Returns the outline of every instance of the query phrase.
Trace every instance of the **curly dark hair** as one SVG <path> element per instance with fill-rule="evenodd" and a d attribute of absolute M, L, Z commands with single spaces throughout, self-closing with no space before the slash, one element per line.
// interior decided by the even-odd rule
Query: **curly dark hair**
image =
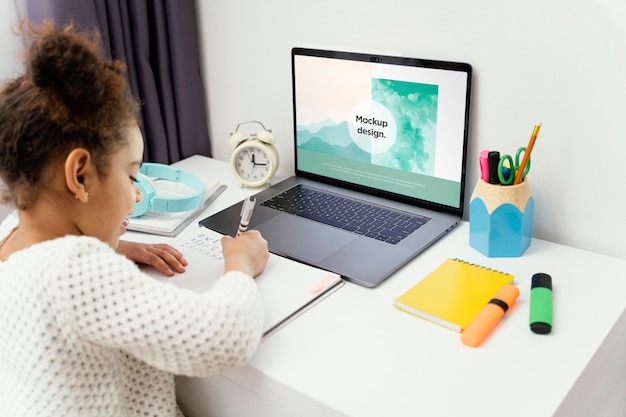
<path fill-rule="evenodd" d="M 97 167 L 99 175 L 106 175 L 108 156 L 126 142 L 124 134 L 125 130 L 137 122 L 138 103 L 131 93 L 124 76 L 125 67 L 121 62 L 105 60 L 100 49 L 100 35 L 95 31 L 77 31 L 72 24 L 56 30 L 52 21 L 47 21 L 38 26 L 27 24 L 22 25 L 29 33 L 30 40 L 25 59 L 25 74 L 6 83 L 0 91 L 0 176 L 6 186 L 1 199 L 5 203 L 11 202 L 21 209 L 26 209 L 37 197 L 39 191 L 46 185 L 45 172 L 52 163 L 63 158 L 74 148 L 81 147 L 88 150 Z"/>

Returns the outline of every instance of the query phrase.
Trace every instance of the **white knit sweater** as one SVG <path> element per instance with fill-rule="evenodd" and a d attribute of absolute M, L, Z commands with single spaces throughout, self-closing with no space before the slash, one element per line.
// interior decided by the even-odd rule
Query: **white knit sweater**
<path fill-rule="evenodd" d="M 220 278 L 209 293 L 198 294 L 156 281 L 143 274 L 136 265 L 96 238 L 69 236 L 37 244 L 14 254 L 5 262 L 0 262 L 0 417 L 41 416 L 121 417 L 130 416 L 182 416 L 176 405 L 173 374 L 204 376 L 244 364 L 256 350 L 262 333 L 263 315 L 261 298 L 253 279 L 241 272 L 231 272 Z M 11 215 L 0 226 L 0 242 L 17 226 L 17 216 Z"/>

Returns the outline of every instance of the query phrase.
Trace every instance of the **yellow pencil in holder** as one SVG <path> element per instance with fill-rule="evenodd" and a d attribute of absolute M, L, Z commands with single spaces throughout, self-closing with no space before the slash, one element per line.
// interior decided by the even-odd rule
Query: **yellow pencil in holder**
<path fill-rule="evenodd" d="M 489 257 L 520 257 L 531 244 L 534 207 L 534 201 L 527 178 L 522 182 L 515 185 L 504 186 L 497 184 L 491 184 L 479 179 L 470 200 L 470 246 Z"/>

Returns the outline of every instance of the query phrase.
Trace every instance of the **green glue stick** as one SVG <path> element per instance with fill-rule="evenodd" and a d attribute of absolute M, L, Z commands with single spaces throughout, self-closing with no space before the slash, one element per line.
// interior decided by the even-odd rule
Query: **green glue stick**
<path fill-rule="evenodd" d="M 532 332 L 539 334 L 547 334 L 551 332 L 552 324 L 552 280 L 550 275 L 543 273 L 537 273 L 532 276 L 530 303 L 530 313 L 529 324 Z"/>

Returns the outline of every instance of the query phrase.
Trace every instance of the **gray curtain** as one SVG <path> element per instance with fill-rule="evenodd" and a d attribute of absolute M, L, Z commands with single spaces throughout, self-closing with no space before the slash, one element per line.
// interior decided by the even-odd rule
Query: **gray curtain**
<path fill-rule="evenodd" d="M 125 62 L 128 69 L 128 79 L 134 93 L 142 102 L 141 127 L 145 141 L 144 161 L 169 164 L 195 154 L 211 156 L 211 147 L 208 132 L 208 123 L 203 83 L 200 67 L 198 35 L 194 0 L 27 0 L 27 14 L 29 21 L 38 22 L 50 17 L 58 27 L 71 20 L 78 26 L 86 28 L 98 28 L 102 35 L 105 51 L 111 57 Z"/>

